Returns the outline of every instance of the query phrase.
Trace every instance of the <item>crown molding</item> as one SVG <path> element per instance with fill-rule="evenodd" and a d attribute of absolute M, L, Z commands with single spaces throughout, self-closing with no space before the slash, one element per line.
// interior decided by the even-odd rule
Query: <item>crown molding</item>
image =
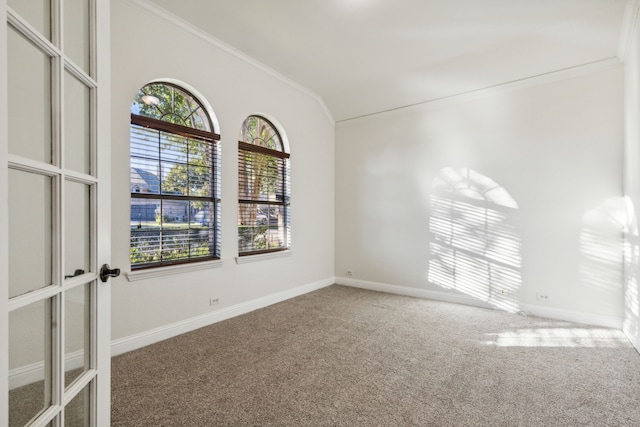
<path fill-rule="evenodd" d="M 186 32 L 235 57 L 293 88 L 317 101 L 326 117 L 333 126 L 336 122 L 331 112 L 320 95 L 310 90 L 304 86 L 231 46 L 202 30 L 185 20 L 162 8 L 149 0 L 122 0 L 133 4 L 158 17 L 165 20 Z"/>
<path fill-rule="evenodd" d="M 628 56 L 633 34 L 637 26 L 640 19 L 640 0 L 629 0 L 626 5 L 622 25 L 618 46 L 617 57 L 623 62 L 625 62 Z"/>
<path fill-rule="evenodd" d="M 382 116 L 388 116 L 418 112 L 448 104 L 494 95 L 503 91 L 514 90 L 529 87 L 582 75 L 611 67 L 621 67 L 621 60 L 617 57 L 610 57 L 583 64 L 543 73 L 484 87 L 469 90 L 464 92 L 456 93 L 407 105 L 403 105 L 380 111 L 376 111 L 362 115 L 336 121 L 336 128 L 359 120 L 378 119 Z"/>

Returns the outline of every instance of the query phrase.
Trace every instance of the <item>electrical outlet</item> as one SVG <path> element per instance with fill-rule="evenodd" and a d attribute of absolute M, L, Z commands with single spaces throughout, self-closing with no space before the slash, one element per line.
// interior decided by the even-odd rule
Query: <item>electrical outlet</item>
<path fill-rule="evenodd" d="M 345 275 L 346 273 L 346 277 L 352 277 L 353 275 L 353 271 L 349 269 L 347 271 L 346 269 Z"/>
<path fill-rule="evenodd" d="M 549 295 L 547 294 L 537 293 L 536 295 L 536 299 L 540 301 L 549 301 L 550 299 Z"/>
<path fill-rule="evenodd" d="M 215 298 L 210 298 L 209 303 L 210 306 L 213 306 L 219 303 L 220 301 L 221 300 L 217 297 L 213 297 Z"/>

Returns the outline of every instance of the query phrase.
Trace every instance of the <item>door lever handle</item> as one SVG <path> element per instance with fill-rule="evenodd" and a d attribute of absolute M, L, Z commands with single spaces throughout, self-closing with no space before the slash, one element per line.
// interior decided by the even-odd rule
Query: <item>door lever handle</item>
<path fill-rule="evenodd" d="M 118 277 L 120 274 L 120 269 L 118 268 L 111 269 L 108 265 L 109 264 L 104 264 L 101 269 L 100 272 L 100 278 L 102 282 L 106 282 L 107 281 L 109 277 Z"/>
<path fill-rule="evenodd" d="M 82 269 L 76 269 L 73 275 L 65 275 L 65 279 L 66 279 L 78 276 L 83 274 L 86 272 Z"/>

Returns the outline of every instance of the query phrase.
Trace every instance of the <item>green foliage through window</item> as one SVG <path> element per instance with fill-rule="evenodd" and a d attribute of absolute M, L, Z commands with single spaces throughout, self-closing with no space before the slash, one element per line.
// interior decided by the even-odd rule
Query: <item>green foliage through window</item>
<path fill-rule="evenodd" d="M 271 122 L 261 116 L 249 116 L 243 124 L 240 134 L 238 161 L 239 172 L 238 174 L 239 188 L 238 225 L 239 255 L 248 255 L 262 252 L 287 249 L 289 245 L 290 228 L 289 193 L 289 154 L 284 152 L 281 136 Z"/>
<path fill-rule="evenodd" d="M 132 104 L 130 147 L 131 177 L 131 227 L 130 260 L 133 268 L 157 266 L 179 262 L 196 261 L 219 257 L 219 224 L 218 220 L 219 204 L 219 136 L 211 131 L 212 123 L 201 103 L 183 89 L 168 83 L 151 83 L 141 89 Z"/>
<path fill-rule="evenodd" d="M 212 131 L 213 127 L 211 122 L 202 104 L 193 96 L 183 89 L 168 83 L 157 82 L 145 85 L 138 93 L 135 98 L 131 108 L 131 113 L 163 121 L 196 129 L 208 131 Z"/>

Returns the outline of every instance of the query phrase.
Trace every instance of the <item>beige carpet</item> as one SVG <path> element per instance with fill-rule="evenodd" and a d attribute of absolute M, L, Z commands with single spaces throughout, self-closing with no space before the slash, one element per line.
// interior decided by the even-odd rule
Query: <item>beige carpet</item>
<path fill-rule="evenodd" d="M 45 406 L 44 381 L 37 381 L 37 382 L 10 390 L 9 393 L 9 427 L 21 427 L 26 425 L 34 418 L 45 410 L 50 402 L 50 399 Z M 82 391 L 66 406 L 65 410 L 64 423 L 65 427 L 82 427 L 88 424 L 89 415 L 86 410 L 85 404 L 89 398 L 86 391 Z M 72 381 L 79 377 L 83 370 L 81 369 L 77 369 L 66 372 L 65 384 L 71 384 Z"/>
<path fill-rule="evenodd" d="M 112 368 L 112 426 L 640 426 L 640 356 L 619 331 L 343 287 L 333 286 L 113 358 Z"/>

